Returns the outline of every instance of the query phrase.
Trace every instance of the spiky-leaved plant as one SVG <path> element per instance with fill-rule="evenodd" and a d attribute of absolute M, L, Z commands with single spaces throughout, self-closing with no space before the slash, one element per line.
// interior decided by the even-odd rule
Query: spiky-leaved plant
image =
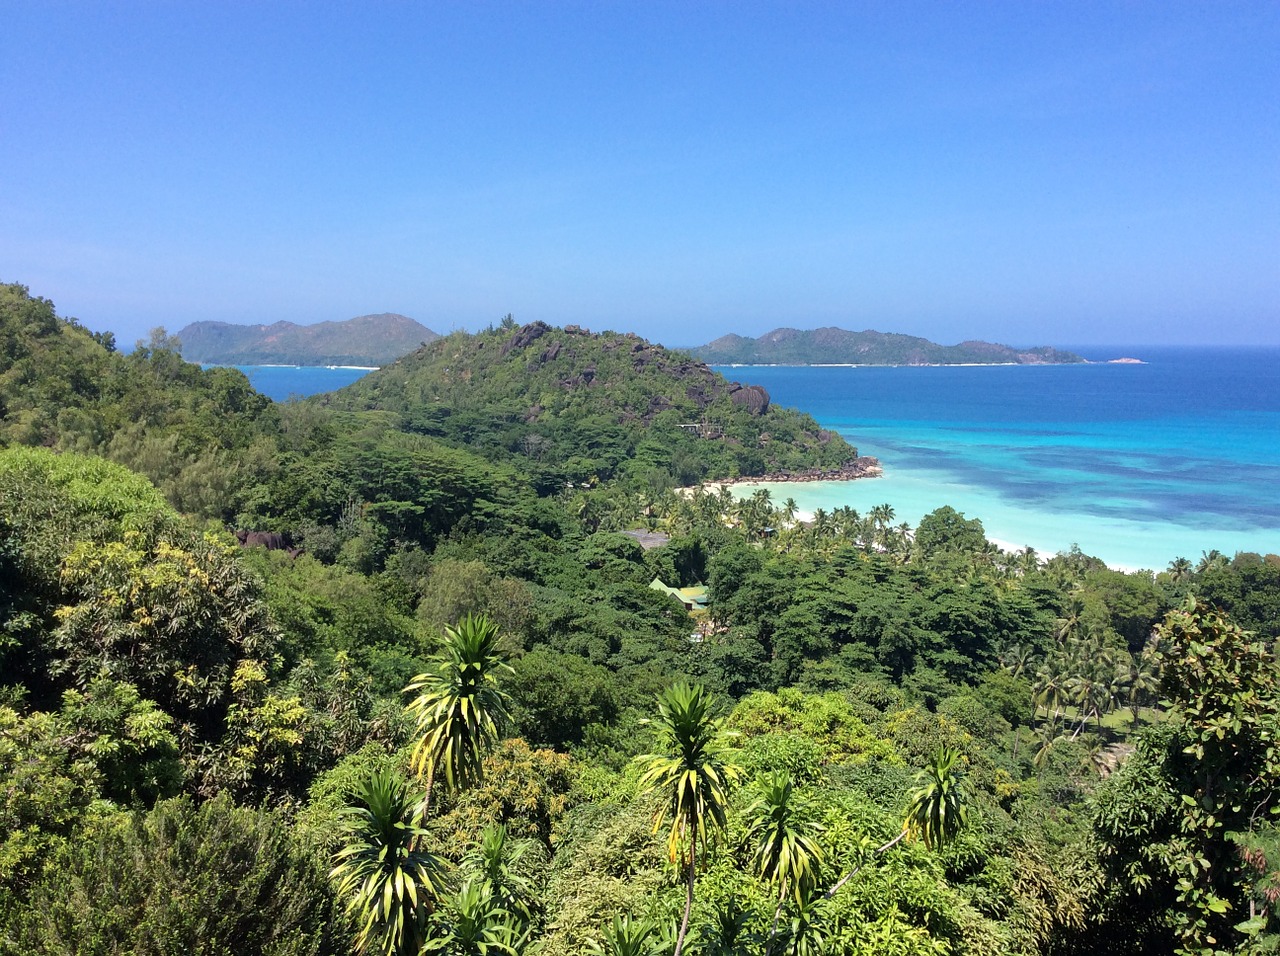
<path fill-rule="evenodd" d="M 405 692 L 418 694 L 406 709 L 416 718 L 418 739 L 411 756 L 411 768 L 426 779 L 426 805 L 437 773 L 441 774 L 449 791 L 455 791 L 481 779 L 484 752 L 498 740 L 501 727 L 509 721 L 509 698 L 498 685 L 497 674 L 512 670 L 502 657 L 498 626 L 484 616 L 468 615 L 454 626 L 446 628 L 429 670 L 414 677 Z"/>
<path fill-rule="evenodd" d="M 674 956 L 681 956 L 692 905 L 699 848 L 705 853 L 710 836 L 726 827 L 730 787 L 741 776 L 741 769 L 727 760 L 727 738 L 717 713 L 717 699 L 700 684 L 690 685 L 679 683 L 667 689 L 657 698 L 658 716 L 652 720 L 662 751 L 636 758 L 644 770 L 639 783 L 643 790 L 663 792 L 665 798 L 654 818 L 655 833 L 669 820 L 668 850 L 673 863 L 684 864 L 686 871 L 686 906 L 676 941 Z"/>
<path fill-rule="evenodd" d="M 422 831 L 414 820 L 422 797 L 396 774 L 384 772 L 373 775 L 364 786 L 360 806 L 348 809 L 349 831 L 347 844 L 336 853 L 331 876 L 359 928 L 356 947 L 360 953 L 374 953 L 383 956 L 416 956 L 425 940 L 425 922 L 445 884 L 447 869 L 445 860 L 421 848 Z"/>

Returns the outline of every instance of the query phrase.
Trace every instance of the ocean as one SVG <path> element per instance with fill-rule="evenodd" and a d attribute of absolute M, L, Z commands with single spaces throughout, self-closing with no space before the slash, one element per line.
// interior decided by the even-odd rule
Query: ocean
<path fill-rule="evenodd" d="M 1007 548 L 1032 547 L 1047 556 L 1075 545 L 1115 567 L 1161 569 L 1179 555 L 1195 561 L 1206 551 L 1280 553 L 1280 349 L 1185 349 L 1133 346 L 1106 349 L 1072 348 L 1091 358 L 1137 357 L 1144 363 L 1058 366 L 866 367 L 719 367 L 728 379 L 765 386 L 774 402 L 800 408 L 884 464 L 885 477 L 849 482 L 769 485 L 776 501 L 792 496 L 803 512 L 848 505 L 862 511 L 885 502 L 895 508 L 896 520 L 916 524 L 923 515 L 946 504 L 982 522 L 989 537 Z M 244 368 L 257 389 L 277 399 L 340 388 L 364 374 L 362 369 Z"/>
<path fill-rule="evenodd" d="M 1090 358 L 1137 357 L 1143 364 L 857 368 L 738 367 L 718 369 L 733 380 L 765 386 L 774 401 L 801 408 L 884 464 L 884 478 L 841 483 L 789 484 L 770 487 L 776 498 L 793 497 L 803 511 L 848 505 L 862 511 L 883 502 L 894 507 L 897 520 L 915 524 L 928 512 L 945 504 L 982 521 L 989 537 L 1006 547 L 1032 547 L 1047 556 L 1075 545 L 1115 567 L 1161 569 L 1179 555 L 1196 561 L 1206 550 L 1280 552 L 1280 349 L 1184 349 L 1132 346 L 1121 349 L 1072 348 Z"/>

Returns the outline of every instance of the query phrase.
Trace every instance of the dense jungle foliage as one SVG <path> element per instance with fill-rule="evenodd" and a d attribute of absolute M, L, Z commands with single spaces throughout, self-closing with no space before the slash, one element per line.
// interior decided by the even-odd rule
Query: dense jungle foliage
<path fill-rule="evenodd" d="M 1154 572 L 1119 573 L 1077 550 L 1046 558 L 992 547 L 977 520 L 942 507 L 912 529 L 885 507 L 796 518 L 794 503 L 677 487 L 688 482 L 676 452 L 695 454 L 700 478 L 767 468 L 826 466 L 852 451 L 798 414 L 733 402 L 729 385 L 635 338 L 505 324 L 472 337 L 449 336 L 350 393 L 279 406 L 254 393 L 239 372 L 183 364 L 161 329 L 128 356 L 12 284 L 0 292 L 0 953 L 913 954 L 1264 953 L 1280 947 L 1278 792 L 1280 557 L 1213 553 Z M 708 586 L 705 616 L 648 585 Z M 674 427 L 688 420 L 719 426 L 713 438 Z"/>

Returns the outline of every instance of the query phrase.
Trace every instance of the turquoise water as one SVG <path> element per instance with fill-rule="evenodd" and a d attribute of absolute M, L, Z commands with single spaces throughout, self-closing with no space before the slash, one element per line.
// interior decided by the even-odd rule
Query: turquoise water
<path fill-rule="evenodd" d="M 885 477 L 854 482 L 779 485 L 773 489 L 776 498 L 794 497 L 803 511 L 848 505 L 862 511 L 887 501 L 899 520 L 916 524 L 923 515 L 945 504 L 983 521 L 989 537 L 1008 547 L 1031 547 L 1048 555 L 1075 545 L 1117 567 L 1160 569 L 1178 555 L 1195 559 L 1209 549 L 1280 553 L 1280 350 L 1187 350 L 1134 346 L 1091 357 L 1137 356 L 1145 365 L 858 368 L 727 367 L 718 369 L 731 379 L 765 386 L 775 402 L 800 408 L 884 463 Z M 277 400 L 341 388 L 366 373 L 360 369 L 245 367 L 254 387 Z"/>
<path fill-rule="evenodd" d="M 249 377 L 250 382 L 257 391 L 279 402 L 338 389 L 350 384 L 367 374 L 370 369 L 349 367 L 263 366 L 236 366 Z"/>
<path fill-rule="evenodd" d="M 801 408 L 885 464 L 885 477 L 859 482 L 771 485 L 774 496 L 793 497 L 803 511 L 847 505 L 862 510 L 887 502 L 895 508 L 896 520 L 912 522 L 944 503 L 982 521 L 989 537 L 1008 547 L 1029 547 L 1051 554 L 1075 544 L 1115 566 L 1159 569 L 1179 555 L 1197 559 L 1204 550 L 1280 552 L 1280 350 L 1192 350 L 1133 347 L 1117 353 L 1144 358 L 1145 364 L 1028 367 L 822 368 L 746 367 L 719 369 L 729 378 L 766 387 L 775 401 Z"/>

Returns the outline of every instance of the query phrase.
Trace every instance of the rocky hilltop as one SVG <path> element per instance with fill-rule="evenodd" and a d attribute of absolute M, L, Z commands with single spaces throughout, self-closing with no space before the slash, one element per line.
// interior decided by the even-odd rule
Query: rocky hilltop
<path fill-rule="evenodd" d="M 347 320 L 304 325 L 283 321 L 265 325 L 245 325 L 208 321 L 190 324 L 177 332 L 182 356 L 192 362 L 226 365 L 264 365 L 279 364 L 316 366 L 327 365 L 382 366 L 439 337 L 437 333 L 408 317 L 393 312 L 360 316 Z"/>
<path fill-rule="evenodd" d="M 1024 349 L 980 341 L 968 341 L 952 346 L 941 345 L 920 337 L 869 330 L 854 332 L 832 327 L 813 330 L 781 328 L 756 338 L 730 334 L 689 350 L 693 355 L 710 364 L 764 364 L 809 365 L 838 364 L 881 365 L 1046 364 L 1082 363 L 1084 359 L 1076 354 L 1046 346 Z"/>

